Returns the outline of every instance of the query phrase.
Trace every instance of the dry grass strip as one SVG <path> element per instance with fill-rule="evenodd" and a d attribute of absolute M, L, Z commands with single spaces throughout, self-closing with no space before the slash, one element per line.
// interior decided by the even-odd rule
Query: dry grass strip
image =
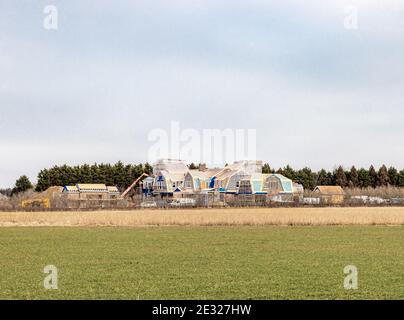
<path fill-rule="evenodd" d="M 0 212 L 0 226 L 109 226 L 123 226 L 127 227 L 148 226 L 233 226 L 248 225 L 252 226 L 271 225 L 304 225 L 308 226 L 337 225 L 404 225 L 404 208 L 393 207 L 371 208 L 363 207 L 359 208 L 254 208 L 220 209 L 189 209 L 155 210 L 111 211 L 77 212 Z"/>

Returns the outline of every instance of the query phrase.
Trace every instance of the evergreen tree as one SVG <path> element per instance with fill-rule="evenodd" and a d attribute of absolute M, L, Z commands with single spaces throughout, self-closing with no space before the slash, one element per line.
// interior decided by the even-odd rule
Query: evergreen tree
<path fill-rule="evenodd" d="M 370 185 L 371 187 L 376 188 L 377 185 L 378 175 L 373 165 L 371 165 L 369 169 L 369 173 Z"/>
<path fill-rule="evenodd" d="M 126 185 L 127 183 L 128 187 L 139 175 L 139 167 L 136 165 L 126 165 L 127 166 L 124 166 L 125 175 L 125 179 L 124 180 Z"/>
<path fill-rule="evenodd" d="M 363 168 L 361 168 L 358 172 L 359 186 L 362 188 L 367 188 L 371 186 L 371 179 L 369 173 L 369 171 Z"/>
<path fill-rule="evenodd" d="M 302 184 L 305 189 L 313 190 L 315 187 L 317 180 L 317 174 L 313 172 L 310 168 L 306 167 L 302 169 L 295 172 L 295 176 L 294 181 L 300 184 Z"/>
<path fill-rule="evenodd" d="M 379 170 L 377 177 L 377 186 L 381 187 L 388 186 L 389 184 L 389 178 L 388 171 L 385 165 L 382 165 L 382 166 Z"/>
<path fill-rule="evenodd" d="M 281 168 L 280 168 L 275 172 L 278 174 L 284 175 L 283 169 Z"/>
<path fill-rule="evenodd" d="M 115 184 L 114 181 L 113 169 L 111 164 L 104 164 L 101 170 L 102 170 L 105 177 L 104 183 L 109 186 L 113 186 Z"/>
<path fill-rule="evenodd" d="M 44 169 L 40 171 L 38 175 L 38 182 L 35 190 L 38 192 L 40 192 L 44 191 L 51 186 L 51 184 L 50 173 L 48 169 Z"/>
<path fill-rule="evenodd" d="M 125 168 L 122 162 L 120 161 L 113 166 L 114 185 L 121 189 L 124 189 L 127 185 L 125 177 Z"/>
<path fill-rule="evenodd" d="M 274 172 L 271 168 L 268 163 L 266 163 L 263 165 L 262 172 L 263 174 L 267 174 L 274 173 Z"/>
<path fill-rule="evenodd" d="M 79 182 L 82 183 L 92 183 L 91 167 L 87 164 L 85 164 L 81 166 L 80 167 Z"/>
<path fill-rule="evenodd" d="M 394 186 L 399 186 L 399 175 L 397 169 L 393 168 L 395 167 L 391 167 L 388 169 L 388 173 L 390 184 Z"/>
<path fill-rule="evenodd" d="M 100 168 L 98 164 L 97 163 L 93 163 L 95 164 L 90 165 L 90 169 L 91 183 L 96 183 L 94 184 L 102 183 L 100 184 L 104 183 L 104 179 L 102 178 Z"/>
<path fill-rule="evenodd" d="M 332 174 L 324 169 L 322 169 L 318 172 L 317 176 L 317 180 L 316 185 L 325 186 L 334 184 L 333 183 Z"/>
<path fill-rule="evenodd" d="M 342 187 L 346 187 L 348 183 L 346 175 L 344 170 L 342 166 L 339 166 L 335 173 L 335 178 L 336 176 L 335 182 L 336 180 L 336 185 L 338 185 Z"/>
<path fill-rule="evenodd" d="M 404 187 L 404 170 L 401 170 L 398 175 L 397 181 L 397 185 L 400 187 Z"/>
<path fill-rule="evenodd" d="M 66 165 L 61 166 L 63 167 L 58 168 L 60 176 L 60 182 L 57 184 L 54 185 L 62 186 L 71 184 L 71 180 L 73 177 L 73 172 L 72 168 Z"/>
<path fill-rule="evenodd" d="M 38 177 L 38 182 L 36 187 L 36 191 L 43 191 L 52 186 L 74 185 L 78 183 L 102 183 L 108 185 L 115 185 L 121 188 L 125 188 L 144 172 L 148 174 L 152 174 L 152 168 L 149 163 L 134 165 L 124 165 L 121 161 L 112 166 L 109 164 L 98 164 L 96 163 L 92 165 L 84 164 L 80 166 L 71 167 L 66 165 L 60 166 L 55 166 L 50 169 L 44 169 L 39 172 Z"/>
<path fill-rule="evenodd" d="M 292 180 L 295 180 L 296 178 L 296 173 L 292 168 L 290 165 L 287 165 L 283 170 L 283 175 L 288 178 Z"/>
<path fill-rule="evenodd" d="M 349 174 L 348 184 L 350 188 L 355 188 L 359 186 L 359 177 L 358 172 L 355 166 L 352 166 L 350 171 Z"/>
<path fill-rule="evenodd" d="M 11 192 L 11 195 L 15 195 L 19 193 L 24 192 L 28 190 L 33 188 L 33 186 L 29 179 L 26 175 L 24 175 L 17 179 L 14 187 Z"/>
<path fill-rule="evenodd" d="M 143 168 L 143 172 L 150 175 L 151 173 L 152 175 L 153 170 L 152 166 L 148 163 L 146 162 Z"/>
<path fill-rule="evenodd" d="M 49 169 L 42 169 L 38 175 L 38 182 L 35 190 L 40 192 L 45 190 L 52 186 L 74 185 L 78 183 L 102 183 L 108 185 L 114 185 L 121 189 L 125 189 L 136 179 L 143 173 L 152 174 L 153 170 L 152 166 L 148 163 L 135 165 L 125 165 L 120 161 L 113 165 L 103 163 L 90 165 L 86 164 L 72 167 L 67 165 L 59 166 L 55 166 Z M 341 165 L 335 172 L 330 172 L 323 169 L 317 173 L 313 172 L 307 167 L 296 171 L 289 164 L 286 167 L 278 169 L 276 172 L 301 184 L 307 189 L 312 189 L 317 185 L 337 185 L 362 188 L 391 185 L 404 187 L 404 170 L 399 172 L 393 166 L 388 169 L 383 165 L 377 173 L 372 165 L 368 170 L 362 168 L 358 170 L 353 166 L 349 172 L 345 172 Z M 264 163 L 262 173 L 275 173 L 268 163 Z M 194 163 L 189 166 L 198 168 Z"/>

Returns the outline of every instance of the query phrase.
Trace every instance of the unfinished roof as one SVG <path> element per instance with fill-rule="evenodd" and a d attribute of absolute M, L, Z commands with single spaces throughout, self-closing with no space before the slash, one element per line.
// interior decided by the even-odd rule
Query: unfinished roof
<path fill-rule="evenodd" d="M 160 175 L 164 176 L 165 180 L 169 180 L 172 182 L 176 182 L 183 181 L 185 176 L 185 173 L 169 172 L 165 170 L 161 170 L 158 175 Z"/>
<path fill-rule="evenodd" d="M 153 165 L 153 173 L 156 175 L 158 172 L 163 171 L 168 171 L 171 173 L 181 173 L 186 174 L 189 170 L 185 162 L 181 160 L 171 159 L 160 159 L 154 164 Z"/>
<path fill-rule="evenodd" d="M 249 180 L 260 181 L 264 181 L 268 176 L 269 178 L 270 174 L 254 173 L 250 174 L 246 174 L 243 178 L 242 176 L 241 180 Z"/>
<path fill-rule="evenodd" d="M 194 178 L 198 178 L 204 180 L 210 179 L 208 178 L 210 177 L 207 172 L 203 171 L 195 170 L 189 170 L 189 174 Z"/>
<path fill-rule="evenodd" d="M 228 165 L 214 174 L 215 177 L 220 180 L 220 179 L 224 179 L 238 172 L 243 172 L 246 174 L 256 174 L 254 173 L 261 174 L 262 172 L 262 161 L 248 160 L 242 160 L 240 161 L 236 161 L 232 164 Z"/>
<path fill-rule="evenodd" d="M 270 174 L 270 176 L 274 176 L 281 180 L 282 181 L 290 181 L 290 179 L 280 174 Z"/>
<path fill-rule="evenodd" d="M 345 193 L 341 186 L 317 186 L 314 190 L 314 191 L 324 195 L 345 195 Z"/>
<path fill-rule="evenodd" d="M 254 173 L 250 175 L 252 181 L 253 180 L 258 180 L 262 181 L 266 179 L 269 175 L 270 174 Z"/>
<path fill-rule="evenodd" d="M 116 186 L 107 186 L 103 184 L 78 184 L 74 186 L 67 186 L 63 187 L 63 192 L 75 193 L 86 192 L 105 192 L 121 194 Z M 59 190 L 60 187 L 52 187 L 54 191 Z"/>
<path fill-rule="evenodd" d="M 78 188 L 80 192 L 108 192 L 108 190 L 105 184 L 77 184 L 77 188 Z"/>
<path fill-rule="evenodd" d="M 217 181 L 218 180 L 223 180 L 233 175 L 239 171 L 238 169 L 232 169 L 233 168 L 229 167 L 230 166 L 226 167 L 220 171 L 215 175 Z"/>
<path fill-rule="evenodd" d="M 241 174 L 241 171 L 237 170 L 228 170 L 226 171 L 225 171 L 221 174 L 217 176 L 217 179 L 222 180 L 224 180 L 240 172 Z"/>
<path fill-rule="evenodd" d="M 117 187 L 115 186 L 107 186 L 107 189 L 109 193 L 118 193 L 118 194 L 120 193 Z"/>
<path fill-rule="evenodd" d="M 247 183 L 246 186 L 249 185 L 251 193 L 256 194 L 263 193 L 267 193 L 267 192 L 263 190 L 265 175 L 261 173 L 252 173 L 252 174 L 242 177 L 240 181 L 240 188 L 241 186 L 241 182 Z M 245 192 L 240 192 L 243 193 Z"/>
<path fill-rule="evenodd" d="M 270 178 L 273 177 L 277 178 L 280 182 L 283 189 L 283 192 L 288 193 L 293 193 L 293 184 L 292 180 L 280 174 L 270 174 L 266 175 L 266 178 Z"/>
<path fill-rule="evenodd" d="M 235 161 L 231 166 L 234 168 L 245 171 L 245 172 L 250 174 L 257 173 L 261 173 L 262 171 L 262 165 L 263 165 L 261 160 L 241 160 L 239 161 Z"/>
<path fill-rule="evenodd" d="M 63 188 L 63 192 L 79 193 L 79 188 L 78 190 L 77 186 L 66 186 Z"/>
<path fill-rule="evenodd" d="M 222 168 L 210 168 L 212 169 L 208 169 L 204 171 L 206 175 L 207 174 L 209 177 L 213 177 L 214 176 L 222 170 Z"/>

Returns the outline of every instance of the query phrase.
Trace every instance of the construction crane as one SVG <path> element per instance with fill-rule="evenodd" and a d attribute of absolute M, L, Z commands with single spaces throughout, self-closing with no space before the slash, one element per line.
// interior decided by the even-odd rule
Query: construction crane
<path fill-rule="evenodd" d="M 122 198 L 125 198 L 127 195 L 136 185 L 143 177 L 145 177 L 149 176 L 149 175 L 145 173 L 141 173 L 143 174 L 137 178 L 122 194 Z"/>

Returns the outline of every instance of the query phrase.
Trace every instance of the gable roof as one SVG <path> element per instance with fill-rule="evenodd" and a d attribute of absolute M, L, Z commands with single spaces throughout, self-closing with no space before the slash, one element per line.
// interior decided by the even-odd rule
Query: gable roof
<path fill-rule="evenodd" d="M 273 176 L 277 178 L 282 181 L 290 181 L 292 180 L 288 178 L 283 175 L 279 174 L 269 174 L 269 176 Z"/>
<path fill-rule="evenodd" d="M 78 190 L 77 186 L 64 186 L 63 191 L 64 192 L 72 192 L 77 193 L 79 192 L 79 188 Z"/>
<path fill-rule="evenodd" d="M 215 175 L 217 181 L 218 180 L 223 180 L 227 178 L 232 176 L 238 172 L 239 170 L 232 169 L 228 167 L 225 167 L 224 169 L 219 172 Z"/>
<path fill-rule="evenodd" d="M 109 193 L 120 193 L 117 187 L 115 186 L 107 186 L 107 189 Z"/>
<path fill-rule="evenodd" d="M 63 192 L 75 193 L 86 192 L 99 192 L 120 193 L 117 187 L 115 186 L 107 186 L 103 184 L 76 184 L 78 185 L 70 186 L 64 186 L 63 188 Z"/>
<path fill-rule="evenodd" d="M 173 172 L 169 172 L 165 170 L 160 170 L 156 176 L 157 179 L 159 176 L 163 176 L 165 180 L 169 180 L 171 182 L 180 182 L 184 181 L 185 175 L 184 173 Z"/>
<path fill-rule="evenodd" d="M 197 178 L 205 180 L 209 178 L 209 174 L 208 176 L 207 172 L 203 171 L 195 170 L 189 170 L 188 174 L 190 174 L 193 178 Z"/>
<path fill-rule="evenodd" d="M 324 195 L 345 195 L 345 193 L 341 186 L 317 186 L 314 190 L 314 191 Z"/>
<path fill-rule="evenodd" d="M 270 175 L 268 174 L 256 173 L 252 173 L 250 176 L 250 179 L 253 180 L 263 181 Z"/>
<path fill-rule="evenodd" d="M 105 184 L 77 184 L 77 187 L 80 192 L 108 192 L 108 190 Z"/>
<path fill-rule="evenodd" d="M 212 168 L 208 169 L 204 171 L 209 177 L 213 177 L 214 176 L 222 170 L 222 168 Z"/>
<path fill-rule="evenodd" d="M 184 181 L 185 175 L 184 173 L 173 173 L 169 172 L 171 173 L 167 173 L 166 177 L 170 179 L 172 183 L 173 182 L 180 182 Z"/>
<path fill-rule="evenodd" d="M 187 166 L 183 160 L 175 159 L 160 159 L 155 162 L 153 166 L 153 171 L 154 175 L 156 175 L 160 172 L 162 171 L 166 171 L 172 173 L 180 173 L 185 175 L 188 171 L 189 170 Z"/>
<path fill-rule="evenodd" d="M 265 178 L 266 179 L 274 178 L 278 179 L 281 184 L 282 188 L 283 188 L 283 192 L 288 193 L 293 193 L 293 181 L 290 179 L 280 174 L 267 174 Z"/>

